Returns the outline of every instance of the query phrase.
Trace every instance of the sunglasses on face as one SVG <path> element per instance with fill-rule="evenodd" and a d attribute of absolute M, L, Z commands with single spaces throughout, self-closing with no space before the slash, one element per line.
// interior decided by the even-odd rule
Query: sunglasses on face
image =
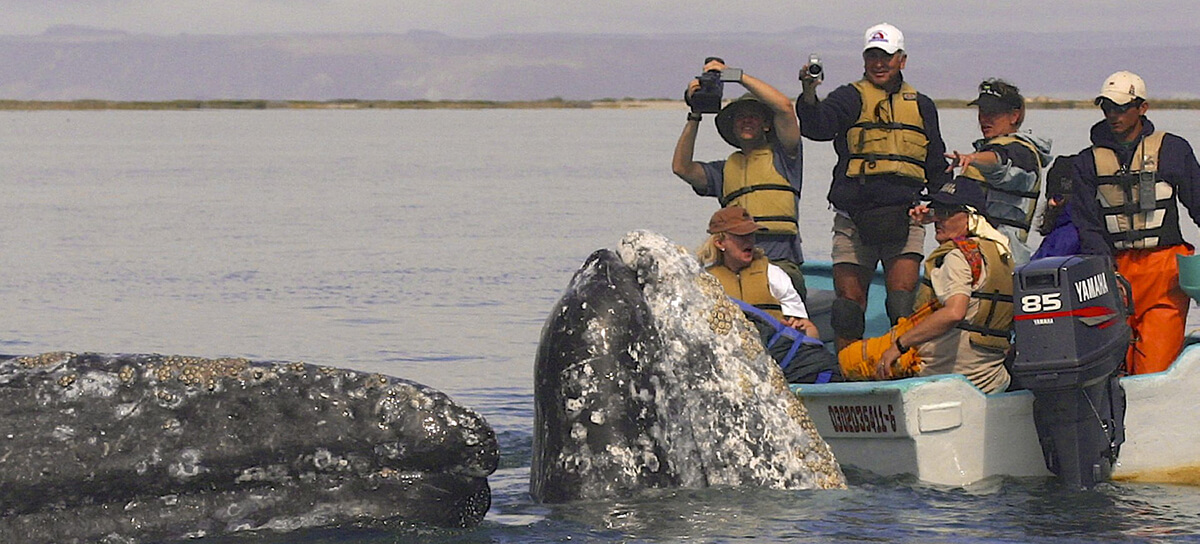
<path fill-rule="evenodd" d="M 967 211 L 964 207 L 958 206 L 953 207 L 932 207 L 930 210 L 935 220 L 946 220 L 958 213 Z"/>
<path fill-rule="evenodd" d="M 1133 100 L 1123 105 L 1119 105 L 1112 101 L 1107 99 L 1101 101 L 1100 107 L 1106 115 L 1111 114 L 1123 114 L 1131 109 L 1138 107 L 1141 103 L 1141 100 Z"/>
<path fill-rule="evenodd" d="M 886 62 L 891 60 L 897 53 L 887 53 L 881 49 L 873 48 L 863 52 L 863 58 L 868 61 L 882 61 Z"/>

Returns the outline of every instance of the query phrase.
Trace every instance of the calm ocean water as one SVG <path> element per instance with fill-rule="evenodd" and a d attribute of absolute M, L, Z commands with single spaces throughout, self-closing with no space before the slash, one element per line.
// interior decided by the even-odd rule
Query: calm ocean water
<path fill-rule="evenodd" d="M 532 365 L 542 323 L 576 268 L 596 248 L 611 247 L 629 229 L 653 229 L 689 247 L 697 245 L 716 201 L 699 198 L 669 171 L 670 154 L 683 124 L 683 111 L 490 110 L 486 111 L 356 111 L 0 112 L 0 171 L 5 211 L 0 216 L 0 351 L 19 355 L 52 351 L 142 352 L 300 361 L 390 374 L 435 386 L 485 415 L 501 437 L 502 468 L 491 478 L 494 507 L 481 527 L 467 531 L 389 531 L 357 528 L 239 537 L 235 542 L 722 542 L 751 539 L 768 542 L 1112 542 L 1200 541 L 1200 488 L 1115 483 L 1087 493 L 1066 492 L 1045 480 L 996 479 L 962 490 L 852 472 L 849 491 L 783 492 L 757 489 L 669 490 L 633 500 L 545 506 L 532 503 L 527 493 L 532 430 Z M 806 143 L 803 231 L 809 260 L 828 259 L 830 220 L 823 196 L 834 159 L 830 144 Z M 1079 151 L 1098 112 L 1090 111 L 1031 111 L 1026 127 L 1054 139 L 1057 153 Z M 943 129 L 949 148 L 966 149 L 977 134 L 973 109 L 942 112 Z M 1159 127 L 1200 143 L 1200 112 L 1150 112 Z M 706 119 L 696 157 L 715 160 L 730 152 Z"/>

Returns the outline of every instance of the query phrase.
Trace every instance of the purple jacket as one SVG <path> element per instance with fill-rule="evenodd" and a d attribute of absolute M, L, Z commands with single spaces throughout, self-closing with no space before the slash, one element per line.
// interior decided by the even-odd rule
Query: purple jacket
<path fill-rule="evenodd" d="M 1031 260 L 1047 257 L 1075 255 L 1080 253 L 1080 239 L 1078 230 L 1072 221 L 1071 216 L 1072 207 L 1069 202 L 1056 218 L 1053 230 L 1043 238 L 1036 252 L 1032 255 Z"/>

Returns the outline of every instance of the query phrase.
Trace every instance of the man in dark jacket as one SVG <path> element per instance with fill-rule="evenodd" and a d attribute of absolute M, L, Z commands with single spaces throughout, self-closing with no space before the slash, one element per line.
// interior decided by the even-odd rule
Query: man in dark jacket
<path fill-rule="evenodd" d="M 863 51 L 864 79 L 835 89 L 823 100 L 818 100 L 815 88 L 821 81 L 802 68 L 803 91 L 795 104 L 803 136 L 816 141 L 833 141 L 838 158 L 827 198 L 836 211 L 833 228 L 833 270 L 836 299 L 831 313 L 839 348 L 862 337 L 868 285 L 877 265 L 882 262 L 887 282 L 887 312 L 892 321 L 911 313 L 924 246 L 925 228 L 909 222 L 908 210 L 927 183 L 936 188 L 949 179 L 936 107 L 931 99 L 912 88 L 900 74 L 907 61 L 902 32 L 886 22 L 867 29 Z"/>
<path fill-rule="evenodd" d="M 1189 299 L 1180 288 L 1176 255 L 1192 255 L 1193 247 L 1184 240 L 1180 230 L 1178 201 L 1185 204 L 1194 223 L 1200 224 L 1200 167 L 1189 143 L 1179 136 L 1158 131 L 1145 115 L 1149 107 L 1144 81 L 1135 74 L 1123 71 L 1112 74 L 1104 83 L 1095 103 L 1103 110 L 1105 119 L 1091 127 L 1092 146 L 1082 151 L 1074 161 L 1078 181 L 1072 216 L 1079 230 L 1082 253 L 1114 255 L 1117 271 L 1130 281 L 1135 309 L 1129 320 L 1135 336 L 1126 359 L 1128 374 L 1140 374 L 1166 370 L 1182 349 Z"/>

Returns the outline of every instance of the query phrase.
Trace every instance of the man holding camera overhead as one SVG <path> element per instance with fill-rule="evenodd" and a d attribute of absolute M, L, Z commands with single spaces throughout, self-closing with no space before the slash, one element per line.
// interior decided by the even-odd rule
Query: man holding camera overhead
<path fill-rule="evenodd" d="M 806 297 L 803 277 L 799 269 L 803 256 L 798 226 L 798 211 L 802 180 L 802 160 L 799 125 L 790 99 L 772 86 L 739 70 L 727 68 L 721 59 L 709 58 L 704 67 L 704 75 L 691 81 L 685 93 L 685 99 L 691 106 L 684 129 L 677 143 L 672 160 L 673 172 L 691 185 L 697 195 L 716 197 L 723 207 L 737 205 L 746 209 L 757 223 L 767 227 L 766 232 L 757 235 L 757 246 L 763 249 L 770 261 L 787 272 L 800 295 Z M 693 159 L 696 138 L 703 113 L 717 113 L 715 121 L 719 134 L 727 142 L 738 149 L 726 161 L 698 162 Z M 738 82 L 750 92 L 719 109 L 722 81 Z"/>
<path fill-rule="evenodd" d="M 795 104 L 804 136 L 815 141 L 833 141 L 838 158 L 828 196 L 834 210 L 832 262 L 836 295 L 831 318 L 839 349 L 863 336 L 868 288 L 878 262 L 884 265 L 887 293 L 887 313 L 892 323 L 912 312 L 925 239 L 925 228 L 910 221 L 908 211 L 928 182 L 934 191 L 949 178 L 936 107 L 931 99 L 919 93 L 904 80 L 901 72 L 907 61 L 902 32 L 885 22 L 867 29 L 863 51 L 864 75 L 862 80 L 834 89 L 823 101 L 817 98 L 815 89 L 821 80 L 819 71 L 809 70 L 811 63 L 800 70 L 803 91 Z"/>

